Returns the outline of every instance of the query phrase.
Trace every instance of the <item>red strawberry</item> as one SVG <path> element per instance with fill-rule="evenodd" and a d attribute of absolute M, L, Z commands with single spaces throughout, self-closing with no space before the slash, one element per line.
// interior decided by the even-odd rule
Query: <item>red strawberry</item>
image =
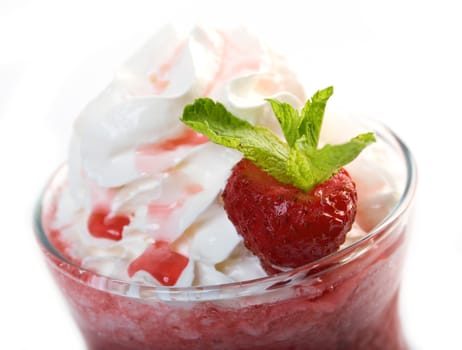
<path fill-rule="evenodd" d="M 358 135 L 345 144 L 326 145 L 318 150 L 319 137 L 326 103 L 333 92 L 332 87 L 318 91 L 299 111 L 288 104 L 268 99 L 284 134 L 286 143 L 268 129 L 254 125 L 233 115 L 221 104 L 208 99 L 197 99 L 193 105 L 186 106 L 181 120 L 193 129 L 206 135 L 211 141 L 241 151 L 245 158 L 234 167 L 223 194 L 224 206 L 229 218 L 243 237 L 248 248 L 259 257 L 264 268 L 270 273 L 283 269 L 296 267 L 323 257 L 339 249 L 352 225 L 355 217 L 357 196 L 354 183 L 343 167 L 357 157 L 364 148 L 376 140 L 372 132 Z"/>
<path fill-rule="evenodd" d="M 230 220 L 235 226 L 238 233 L 243 237 L 246 247 L 259 257 L 265 270 L 270 273 L 277 271 L 281 267 L 296 267 L 311 262 L 336 251 L 343 242 L 353 223 L 355 217 L 357 196 L 355 185 L 346 170 L 342 169 L 327 181 L 306 192 L 287 184 L 282 183 L 267 174 L 247 159 L 243 159 L 234 167 L 223 194 L 224 206 Z"/>

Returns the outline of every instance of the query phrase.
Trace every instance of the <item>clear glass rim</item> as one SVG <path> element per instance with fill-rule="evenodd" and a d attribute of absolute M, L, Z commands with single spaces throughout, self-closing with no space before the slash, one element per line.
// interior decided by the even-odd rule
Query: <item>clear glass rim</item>
<path fill-rule="evenodd" d="M 121 295 L 131 295 L 136 290 L 134 297 L 139 299 L 139 291 L 141 287 L 145 295 L 156 295 L 157 300 L 161 295 L 176 296 L 180 301 L 182 295 L 186 295 L 188 300 L 194 299 L 196 295 L 221 293 L 225 292 L 244 295 L 252 295 L 257 290 L 277 288 L 301 277 L 313 279 L 330 269 L 330 265 L 334 262 L 346 263 L 352 260 L 357 256 L 356 252 L 368 244 L 376 236 L 386 228 L 390 226 L 409 209 L 415 194 L 417 179 L 417 172 L 415 160 L 407 145 L 389 128 L 382 123 L 371 119 L 353 118 L 367 124 L 372 123 L 377 137 L 393 142 L 401 153 L 406 170 L 406 177 L 403 191 L 395 206 L 385 218 L 366 235 L 361 239 L 342 249 L 318 260 L 291 270 L 260 278 L 238 282 L 213 285 L 182 287 L 174 287 L 156 286 L 126 281 L 105 276 L 84 268 L 64 257 L 49 241 L 42 224 L 42 207 L 44 196 L 54 176 L 47 184 L 39 197 L 34 210 L 33 223 L 34 231 L 42 247 L 49 254 L 60 262 L 58 269 L 72 278 L 82 283 L 90 285 L 94 288 Z M 82 274 L 90 274 L 95 282 L 84 281 L 74 276 L 63 268 L 63 264 Z"/>

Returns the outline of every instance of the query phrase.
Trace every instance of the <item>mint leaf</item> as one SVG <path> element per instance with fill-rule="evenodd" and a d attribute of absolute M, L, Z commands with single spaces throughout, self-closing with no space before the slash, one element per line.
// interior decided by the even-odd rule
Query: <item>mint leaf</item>
<path fill-rule="evenodd" d="M 185 124 L 207 136 L 211 141 L 237 150 L 263 170 L 281 182 L 292 185 L 306 191 L 327 180 L 340 169 L 357 157 L 366 146 L 375 141 L 373 133 L 367 133 L 356 136 L 346 143 L 339 145 L 327 145 L 318 150 L 319 136 L 327 102 L 333 93 L 334 88 L 330 87 L 315 93 L 311 99 L 307 101 L 301 112 L 286 103 L 270 99 L 268 100 L 280 124 L 287 143 L 281 140 L 268 129 L 260 126 L 255 126 L 244 120 L 238 118 L 232 114 L 220 103 L 207 98 L 199 98 L 191 105 L 186 106 L 181 119 Z"/>
<path fill-rule="evenodd" d="M 302 118 L 303 120 L 300 126 L 300 135 L 305 135 L 309 144 L 314 147 L 317 147 L 325 110 L 328 99 L 332 96 L 333 92 L 333 87 L 329 87 L 319 91 L 314 94 L 311 100 L 308 100 L 302 110 Z"/>
<path fill-rule="evenodd" d="M 327 145 L 320 149 L 313 148 L 305 138 L 301 138 L 290 151 L 287 166 L 287 170 L 293 177 L 292 181 L 295 186 L 306 191 L 312 189 L 315 185 L 326 181 L 339 170 L 357 157 L 364 148 L 375 141 L 375 136 L 371 133 L 365 133 L 352 138 L 349 142 L 339 145 Z"/>
<path fill-rule="evenodd" d="M 316 154 L 312 161 L 313 161 L 313 166 L 324 172 L 334 172 L 338 170 L 355 159 L 365 147 L 376 141 L 375 137 L 373 133 L 364 133 L 352 138 L 349 142 L 339 145 L 327 145 L 319 150 L 316 150 Z"/>
<path fill-rule="evenodd" d="M 299 130 L 302 118 L 297 110 L 287 103 L 282 102 L 272 99 L 266 99 L 270 103 L 274 113 L 279 122 L 285 138 L 289 146 L 292 147 L 295 143 L 299 137 Z"/>
<path fill-rule="evenodd" d="M 285 165 L 289 151 L 288 146 L 273 133 L 269 129 L 258 126 L 254 126 L 247 122 L 234 116 L 220 103 L 207 98 L 201 98 L 196 100 L 194 104 L 190 105 L 185 108 L 181 119 L 185 124 L 207 136 L 211 141 L 242 152 L 245 157 L 251 160 L 264 171 L 271 174 L 280 181 L 287 182 L 290 180 L 285 171 Z"/>
<path fill-rule="evenodd" d="M 291 181 L 294 186 L 303 190 L 306 191 L 313 187 L 317 183 L 322 182 L 318 180 L 324 176 L 317 175 L 317 169 L 313 168 L 310 160 L 311 156 L 306 152 L 312 153 L 314 150 L 314 148 L 305 149 L 304 147 L 300 147 L 299 142 L 294 147 L 290 149 L 289 155 L 286 166 L 287 172 L 291 175 L 292 181 Z"/>

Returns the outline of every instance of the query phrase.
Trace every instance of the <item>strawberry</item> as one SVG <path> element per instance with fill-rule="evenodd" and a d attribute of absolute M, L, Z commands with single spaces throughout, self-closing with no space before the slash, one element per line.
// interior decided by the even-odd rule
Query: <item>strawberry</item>
<path fill-rule="evenodd" d="M 265 270 L 270 273 L 278 271 L 282 267 L 296 267 L 311 262 L 336 251 L 344 241 L 347 233 L 351 228 L 355 217 L 357 196 L 355 185 L 346 170 L 342 169 L 327 181 L 318 185 L 308 192 L 301 191 L 294 186 L 282 183 L 264 172 L 249 160 L 243 159 L 234 167 L 223 194 L 224 206 L 230 220 L 235 226 L 237 231 L 244 239 L 245 244 L 260 260 Z"/>
<path fill-rule="evenodd" d="M 300 112 L 287 103 L 268 99 L 284 134 L 285 141 L 266 128 L 251 124 L 233 115 L 221 104 L 206 98 L 196 100 L 194 104 L 186 106 L 181 120 L 196 131 L 204 134 L 213 142 L 242 151 L 244 158 L 234 167 L 223 192 L 224 207 L 230 220 L 244 239 L 245 246 L 257 256 L 268 274 L 309 263 L 338 250 L 355 220 L 357 196 L 355 185 L 347 172 L 343 167 L 357 157 L 364 148 L 376 140 L 372 133 L 360 134 L 344 144 L 318 147 L 321 126 L 327 101 L 333 93 L 333 87 L 316 92 L 305 104 Z"/>

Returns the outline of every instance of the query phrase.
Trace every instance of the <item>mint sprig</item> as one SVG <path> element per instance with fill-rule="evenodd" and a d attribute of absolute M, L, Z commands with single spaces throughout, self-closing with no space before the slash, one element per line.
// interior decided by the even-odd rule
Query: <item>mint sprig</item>
<path fill-rule="evenodd" d="M 327 101 L 333 93 L 333 88 L 329 87 L 315 93 L 312 98 L 307 101 L 300 112 L 289 104 L 272 99 L 268 99 L 283 132 L 286 142 L 284 142 L 270 130 L 261 126 L 254 125 L 233 115 L 220 103 L 207 98 L 199 98 L 192 104 L 185 107 L 181 120 L 196 131 L 204 134 L 213 142 L 239 151 L 264 171 L 283 183 L 289 184 L 306 191 L 327 180 L 341 168 L 355 159 L 364 148 L 375 141 L 374 133 L 365 133 L 352 138 L 349 142 L 338 145 L 326 145 L 318 150 L 319 137 Z"/>

